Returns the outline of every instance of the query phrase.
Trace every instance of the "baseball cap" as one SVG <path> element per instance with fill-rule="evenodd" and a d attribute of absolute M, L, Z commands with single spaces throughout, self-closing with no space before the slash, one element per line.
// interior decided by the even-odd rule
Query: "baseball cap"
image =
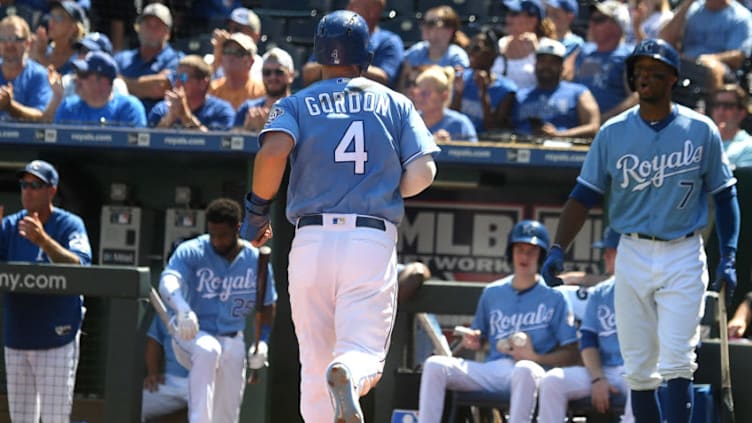
<path fill-rule="evenodd" d="M 262 57 L 264 63 L 278 63 L 282 67 L 287 68 L 290 72 L 294 72 L 294 65 L 293 60 L 289 53 L 282 49 L 277 47 L 275 47 L 268 50 Z"/>
<path fill-rule="evenodd" d="M 41 160 L 35 160 L 30 162 L 21 170 L 17 172 L 17 177 L 20 179 L 23 175 L 28 173 L 37 177 L 47 184 L 54 186 L 58 185 L 59 178 L 57 170 L 48 162 Z"/>
<path fill-rule="evenodd" d="M 112 44 L 109 38 L 106 34 L 98 32 L 93 32 L 88 34 L 83 38 L 74 43 L 74 48 L 78 49 L 83 47 L 90 51 L 103 51 L 111 55 L 113 52 Z"/>
<path fill-rule="evenodd" d="M 62 1 L 57 1 L 51 2 L 50 6 L 50 10 L 56 7 L 60 7 L 70 16 L 76 21 L 85 24 L 87 19 L 86 13 L 82 7 L 78 5 L 75 1 L 67 0 Z"/>
<path fill-rule="evenodd" d="M 626 5 L 617 0 L 607 0 L 602 2 L 591 4 L 590 8 L 591 12 L 596 10 L 614 20 L 620 27 L 625 35 L 629 30 L 631 23 L 629 11 Z"/>
<path fill-rule="evenodd" d="M 616 249 L 619 243 L 620 238 L 621 234 L 620 234 L 614 230 L 609 226 L 604 231 L 602 239 L 592 244 L 592 248 L 603 248 L 601 249 L 609 248 Z"/>
<path fill-rule="evenodd" d="M 225 45 L 230 42 L 234 42 L 238 44 L 242 49 L 246 51 L 251 55 L 255 55 L 257 52 L 257 47 L 255 43 L 251 37 L 243 33 L 239 32 L 234 32 L 224 43 Z"/>
<path fill-rule="evenodd" d="M 560 58 L 564 58 L 566 53 L 566 47 L 559 41 L 548 38 L 542 38 L 536 51 L 536 55 L 546 54 L 555 56 Z"/>
<path fill-rule="evenodd" d="M 111 55 L 101 51 L 92 51 L 87 54 L 84 59 L 80 59 L 74 60 L 73 65 L 77 71 L 86 72 L 92 72 L 100 74 L 113 80 L 117 76 L 118 70 L 117 65 Z"/>
<path fill-rule="evenodd" d="M 545 10 L 542 4 L 539 0 L 504 0 L 504 4 L 508 10 L 516 12 L 524 12 L 537 17 L 541 20 L 545 15 Z"/>
<path fill-rule="evenodd" d="M 170 11 L 168 7 L 160 3 L 151 3 L 144 8 L 141 14 L 138 18 L 139 23 L 145 16 L 153 16 L 157 18 L 170 28 L 172 28 L 173 23 L 173 19 Z"/>
<path fill-rule="evenodd" d="M 557 9 L 561 9 L 567 12 L 573 13 L 577 18 L 579 10 L 579 5 L 577 0 L 546 0 L 546 4 Z"/>
<path fill-rule="evenodd" d="M 243 7 L 235 8 L 230 14 L 229 19 L 230 20 L 240 25 L 249 26 L 251 30 L 257 33 L 261 33 L 261 25 L 260 20 L 257 14 L 251 10 Z"/>

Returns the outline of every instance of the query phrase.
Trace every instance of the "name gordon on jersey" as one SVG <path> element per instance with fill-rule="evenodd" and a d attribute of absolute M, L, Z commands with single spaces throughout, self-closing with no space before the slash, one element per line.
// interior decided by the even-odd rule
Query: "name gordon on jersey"
<path fill-rule="evenodd" d="M 316 96 L 307 96 L 303 98 L 310 116 L 335 113 L 340 114 L 349 114 L 363 112 L 374 112 L 386 117 L 389 113 L 390 99 L 387 95 L 370 92 L 354 91 L 326 93 L 320 93 Z"/>
<path fill-rule="evenodd" d="M 256 288 L 255 278 L 256 278 L 255 272 L 251 269 L 247 269 L 245 273 L 241 275 L 217 276 L 211 268 L 199 268 L 196 272 L 198 283 L 197 291 L 202 298 L 213 298 L 219 296 L 220 300 L 227 301 L 231 295 L 246 294 L 255 294 Z"/>

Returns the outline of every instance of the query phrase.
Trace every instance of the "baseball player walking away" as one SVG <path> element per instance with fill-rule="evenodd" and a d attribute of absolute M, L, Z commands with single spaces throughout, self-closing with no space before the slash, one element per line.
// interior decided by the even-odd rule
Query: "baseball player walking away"
<path fill-rule="evenodd" d="M 269 211 L 271 200 L 277 192 L 289 156 L 292 161 L 286 213 L 287 219 L 297 227 L 289 258 L 289 289 L 293 320 L 300 350 L 301 372 L 301 413 L 306 422 L 363 422 L 358 399 L 372 388 L 380 378 L 393 327 L 397 299 L 396 226 L 404 215 L 403 197 L 416 196 L 432 183 L 436 170 L 432 155 L 440 151 L 409 99 L 378 83 L 359 76 L 368 66 L 371 57 L 368 28 L 363 18 L 351 11 L 335 11 L 323 17 L 318 24 L 314 39 L 314 58 L 322 65 L 323 79 L 276 103 L 263 130 L 259 134 L 260 149 L 255 158 L 252 192 L 246 196 L 245 237 L 258 246 L 270 238 Z M 334 407 L 327 404 L 327 385 Z"/>
<path fill-rule="evenodd" d="M 624 423 L 631 423 L 635 421 L 632 415 L 628 389 L 623 374 L 623 360 L 619 349 L 614 314 L 614 266 L 620 235 L 608 226 L 601 241 L 594 244 L 592 248 L 602 248 L 605 272 L 612 276 L 595 286 L 589 293 L 580 330 L 581 334 L 580 345 L 581 355 L 584 366 L 575 366 L 550 369 L 540 382 L 538 423 L 560 423 L 566 419 L 568 401 L 590 396 L 594 408 L 601 413 L 609 411 L 611 394 L 626 395 L 625 411 L 620 421 Z"/>
<path fill-rule="evenodd" d="M 161 276 L 160 293 L 165 302 L 175 313 L 175 354 L 178 362 L 189 366 L 189 422 L 194 423 L 237 423 L 245 385 L 245 344 L 243 334 L 247 315 L 257 307 L 263 307 L 263 323 L 258 352 L 252 347 L 248 352 L 249 366 L 253 369 L 264 367 L 267 360 L 268 340 L 274 315 L 274 305 L 277 298 L 270 265 L 263 305 L 255 305 L 258 250 L 239 237 L 241 206 L 233 200 L 222 198 L 211 201 L 206 210 L 209 233 L 181 243 L 176 249 Z M 181 357 L 188 357 L 185 364 Z"/>
<path fill-rule="evenodd" d="M 536 403 L 539 382 L 549 367 L 574 365 L 578 361 L 577 334 L 572 313 L 562 293 L 549 287 L 537 272 L 549 245 L 549 234 L 540 222 L 529 220 L 517 222 L 508 235 L 506 256 L 512 260 L 514 273 L 485 287 L 481 295 L 472 324 L 473 333 L 463 335 L 462 346 L 474 350 L 480 349 L 482 341 L 488 341 L 491 345 L 484 363 L 454 357 L 432 356 L 425 362 L 421 379 L 418 422 L 423 423 L 440 423 L 446 389 L 461 391 L 483 390 L 488 391 L 510 392 L 509 423 L 528 423 L 532 421 Z"/>
<path fill-rule="evenodd" d="M 709 282 L 704 246 L 699 231 L 708 224 L 707 192 L 713 195 L 716 207 L 716 228 L 720 243 L 721 258 L 711 288 L 717 291 L 725 283 L 727 295 L 732 294 L 736 284 L 735 258 L 739 228 L 739 213 L 734 178 L 728 164 L 717 127 L 709 118 L 672 102 L 671 90 L 678 80 L 679 56 L 670 45 L 659 39 L 645 39 L 638 44 L 626 61 L 628 81 L 639 96 L 639 104 L 606 122 L 596 136 L 583 164 L 577 183 L 563 209 L 555 239 L 542 270 L 548 283 L 556 283 L 556 274 L 562 270 L 564 252 L 584 223 L 588 209 L 597 205 L 607 193 L 610 226 L 622 235 L 616 260 L 615 289 L 615 307 L 617 331 L 636 422 L 660 422 L 660 409 L 655 391 L 663 380 L 667 381 L 666 416 L 667 422 L 688 422 L 692 411 L 692 377 L 696 367 L 694 349 L 699 339 L 698 325 L 704 309 L 704 293 Z"/>
<path fill-rule="evenodd" d="M 3 324 L 8 403 L 11 422 L 37 422 L 68 423 L 70 418 L 79 352 L 80 331 L 85 311 L 82 295 L 42 295 L 7 292 L 4 296 Z M 34 160 L 26 165 L 18 174 L 23 210 L 3 218 L 3 208 L 0 204 L 0 216 L 2 223 L 0 230 L 0 260 L 39 263 L 61 263 L 86 266 L 91 265 L 91 248 L 83 221 L 79 216 L 52 205 L 57 192 L 59 179 L 58 172 L 49 162 Z M 41 293 L 44 287 L 39 285 Z"/>

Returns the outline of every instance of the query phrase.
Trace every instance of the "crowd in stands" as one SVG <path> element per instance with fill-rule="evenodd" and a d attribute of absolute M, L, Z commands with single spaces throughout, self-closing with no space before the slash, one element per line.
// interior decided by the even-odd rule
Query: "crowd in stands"
<path fill-rule="evenodd" d="M 521 137 L 592 137 L 603 122 L 636 104 L 637 98 L 627 79 L 625 61 L 637 41 L 660 37 L 675 46 L 683 54 L 676 101 L 713 117 L 719 125 L 739 129 L 729 136 L 738 152 L 750 141 L 747 131 L 747 77 L 752 47 L 752 14 L 745 4 L 732 0 L 611 0 L 584 2 L 573 0 L 485 0 L 466 5 L 382 0 L 317 1 L 311 4 L 201 0 L 189 6 L 169 1 L 114 5 L 96 0 L 60 1 L 18 0 L 0 8 L 0 120 L 215 130 L 259 131 L 273 101 L 320 80 L 321 70 L 312 58 L 312 34 L 319 16 L 333 8 L 348 8 L 362 15 L 369 26 L 374 57 L 363 75 L 393 88 L 413 100 L 437 139 L 445 141 L 476 141 L 491 132 Z M 729 118 L 727 102 L 715 103 L 718 96 L 737 96 L 739 109 Z M 267 53 L 273 52 L 269 70 L 264 68 Z"/>

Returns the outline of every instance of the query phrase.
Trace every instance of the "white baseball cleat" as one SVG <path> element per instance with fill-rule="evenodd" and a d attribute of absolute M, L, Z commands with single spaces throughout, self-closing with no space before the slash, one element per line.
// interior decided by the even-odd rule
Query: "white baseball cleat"
<path fill-rule="evenodd" d="M 344 364 L 340 363 L 333 363 L 327 370 L 327 381 L 329 390 L 335 405 L 335 416 L 334 423 L 364 423 L 363 414 L 360 407 L 359 401 L 352 384 L 350 372 Z"/>

